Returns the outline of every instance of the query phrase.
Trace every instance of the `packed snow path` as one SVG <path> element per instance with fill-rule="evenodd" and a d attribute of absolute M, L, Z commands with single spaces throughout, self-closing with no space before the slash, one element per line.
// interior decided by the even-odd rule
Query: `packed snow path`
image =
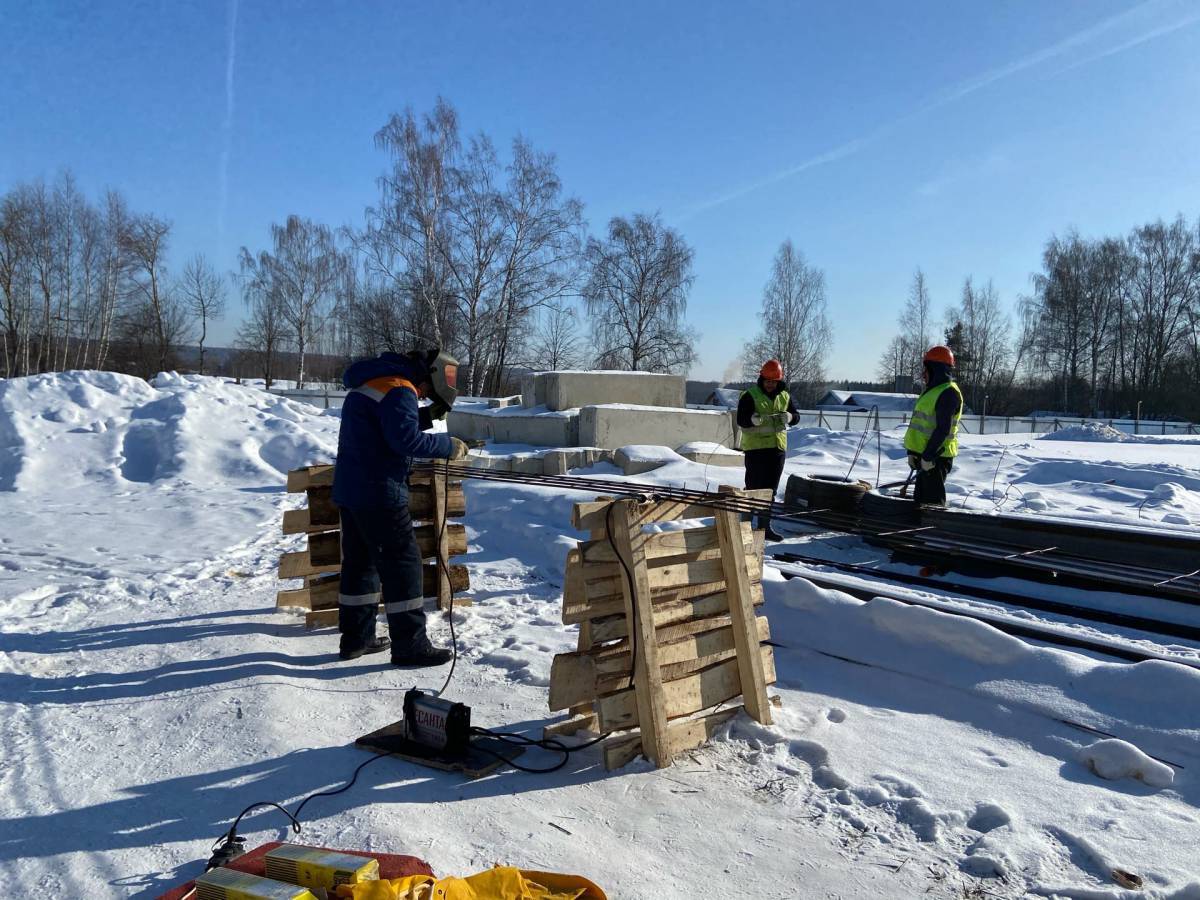
<path fill-rule="evenodd" d="M 1200 675 L 1163 662 L 1127 666 L 1028 645 L 977 623 L 883 601 L 866 603 L 771 574 L 766 585 L 783 705 L 771 729 L 743 720 L 672 768 L 658 772 L 641 763 L 607 774 L 593 749 L 550 776 L 505 772 L 474 783 L 388 759 L 370 766 L 350 792 L 310 803 L 303 841 L 418 854 L 441 873 L 465 873 L 500 862 L 586 873 L 616 897 L 764 896 L 942 896 L 1200 897 L 1195 848 L 1200 831 Z M 305 632 L 298 614 L 274 610 L 277 556 L 297 542 L 278 535 L 286 469 L 329 458 L 336 440 L 337 418 L 213 379 L 163 378 L 154 386 L 123 376 L 70 372 L 0 385 L 1 647 L 0 863 L 9 883 L 46 896 L 150 896 L 199 871 L 214 839 L 244 805 L 267 798 L 290 805 L 314 790 L 337 786 L 363 758 L 351 739 L 397 718 L 404 689 L 439 685 L 443 672 L 403 673 L 371 660 L 336 662 L 333 632 Z M 462 656 L 449 694 L 471 705 L 478 723 L 536 733 L 547 720 L 545 686 L 552 654 L 574 646 L 574 632 L 560 624 L 561 582 L 572 497 L 546 489 L 467 485 L 473 608 L 456 613 Z M 1052 443 L 1058 473 L 1042 495 L 1061 512 L 1127 517 L 1158 485 L 1116 488 L 1161 465 L 1180 488 L 1160 514 L 1193 518 L 1198 508 L 1187 455 L 1168 446 L 1140 459 L 1141 445 Z M 788 466 L 846 471 L 857 435 L 801 435 Z M 676 462 L 648 476 L 699 486 L 739 475 Z M 1002 459 L 1000 481 L 1019 479 L 1047 461 L 1037 440 Z M 283 816 L 263 811 L 243 823 L 250 843 L 283 837 Z M 996 444 L 966 451 L 957 479 L 996 466 Z M 1136 873 L 1145 883 L 1135 895 L 1114 882 L 1113 869 Z M 1095 464 L 1117 479 L 1110 485 L 1087 480 Z M 434 618 L 435 638 L 447 639 L 445 620 Z"/>

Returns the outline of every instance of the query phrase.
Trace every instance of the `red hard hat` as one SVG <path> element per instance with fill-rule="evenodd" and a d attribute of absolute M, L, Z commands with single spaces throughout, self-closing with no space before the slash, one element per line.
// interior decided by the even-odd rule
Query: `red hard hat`
<path fill-rule="evenodd" d="M 760 377 L 769 380 L 774 380 L 778 381 L 783 379 L 784 375 L 782 367 L 779 361 L 775 359 L 770 359 L 764 363 L 760 372 Z"/>
<path fill-rule="evenodd" d="M 954 355 L 950 348 L 944 345 L 937 345 L 930 348 L 924 355 L 923 362 L 935 362 L 942 363 L 951 367 L 956 365 Z"/>

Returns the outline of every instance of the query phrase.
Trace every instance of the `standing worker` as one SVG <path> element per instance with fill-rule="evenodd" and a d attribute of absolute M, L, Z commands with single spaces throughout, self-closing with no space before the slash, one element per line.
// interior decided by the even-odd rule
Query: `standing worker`
<path fill-rule="evenodd" d="M 781 364 L 777 359 L 770 359 L 763 365 L 756 385 L 742 393 L 737 410 L 737 424 L 742 431 L 741 446 L 745 456 L 745 485 L 747 489 L 770 488 L 774 495 L 782 475 L 787 449 L 787 428 L 798 423 L 799 415 L 787 389 Z M 770 519 L 768 515 L 760 518 L 760 524 L 764 524 L 766 540 L 779 541 L 783 538 L 771 528 Z"/>
<path fill-rule="evenodd" d="M 451 658 L 451 651 L 433 646 L 426 634 L 421 557 L 412 528 L 407 479 L 413 458 L 463 459 L 468 449 L 462 441 L 443 433 L 426 434 L 435 419 L 444 417 L 456 398 L 457 361 L 437 349 L 404 354 L 390 353 L 351 364 L 342 378 L 348 393 L 343 403 L 332 498 L 340 509 L 342 558 L 339 595 L 340 658 L 346 661 L 390 649 L 392 665 L 404 667 L 440 666 Z M 390 637 L 376 637 L 376 611 L 382 595 Z M 421 408 L 418 399 L 431 398 L 432 404 Z"/>
<path fill-rule="evenodd" d="M 909 466 L 915 473 L 914 501 L 918 504 L 946 506 L 945 482 L 958 451 L 957 435 L 963 408 L 962 392 L 951 374 L 956 360 L 951 350 L 943 345 L 937 345 L 927 351 L 923 359 L 923 378 L 926 388 L 917 401 L 905 437 L 904 445 L 908 453 Z"/>

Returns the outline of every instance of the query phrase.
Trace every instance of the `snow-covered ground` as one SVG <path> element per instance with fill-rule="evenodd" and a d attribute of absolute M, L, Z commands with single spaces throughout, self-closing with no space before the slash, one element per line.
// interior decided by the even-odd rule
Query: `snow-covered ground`
<path fill-rule="evenodd" d="M 498 862 L 585 873 L 616 898 L 769 897 L 1161 897 L 1200 900 L 1200 672 L 1170 663 L 1123 664 L 1020 642 L 978 622 L 880 599 L 867 604 L 768 569 L 765 583 L 783 705 L 770 729 L 739 719 L 708 745 L 661 772 L 641 762 L 605 773 L 596 750 L 582 751 L 556 774 L 505 772 L 474 782 L 388 759 L 371 765 L 348 792 L 308 804 L 302 841 L 420 855 L 440 873 L 467 873 Z M 338 786 L 364 758 L 352 738 L 399 718 L 404 689 L 439 686 L 445 671 L 399 672 L 369 657 L 341 664 L 332 631 L 307 632 L 296 612 L 275 610 L 277 556 L 299 542 L 279 535 L 280 512 L 303 501 L 283 491 L 286 470 L 332 456 L 337 415 L 215 379 L 162 376 L 153 384 L 110 373 L 69 373 L 0 382 L 0 861 L 7 883 L 43 897 L 149 897 L 200 870 L 214 840 L 244 806 L 261 799 L 293 804 L 314 790 Z M 455 613 L 462 655 L 449 694 L 472 705 L 477 723 L 535 733 L 547 722 L 546 687 L 552 654 L 574 647 L 574 630 L 560 623 L 561 584 L 574 496 L 549 488 L 467 482 L 473 607 Z M 967 507 L 1192 529 L 1200 525 L 1200 465 L 1196 438 L 1120 440 L 1061 433 L 1055 440 L 1016 435 L 964 438 L 951 501 Z M 790 436 L 789 472 L 846 473 L 862 435 L 797 429 Z M 868 438 L 854 473 L 888 482 L 906 474 L 898 432 Z M 700 486 L 740 482 L 740 470 L 677 461 L 635 479 Z M 864 561 L 868 552 L 855 537 L 814 534 L 788 542 L 824 558 Z M 283 816 L 266 810 L 242 822 L 250 844 L 285 836 Z M 435 639 L 449 639 L 444 618 L 431 618 Z M 613 479 L 620 471 L 604 463 L 588 471 Z"/>

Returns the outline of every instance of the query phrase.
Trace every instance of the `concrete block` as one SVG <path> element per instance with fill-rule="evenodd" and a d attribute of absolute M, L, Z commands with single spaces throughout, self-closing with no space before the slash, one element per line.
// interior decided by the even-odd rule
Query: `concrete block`
<path fill-rule="evenodd" d="M 519 454 L 511 457 L 511 471 L 524 474 L 532 474 L 541 475 L 544 471 L 544 464 L 542 456 L 538 454 Z"/>
<path fill-rule="evenodd" d="M 566 475 L 571 468 L 577 467 L 576 461 L 578 457 L 575 451 L 561 450 L 550 450 L 543 456 L 543 474 L 558 475 Z"/>
<path fill-rule="evenodd" d="M 450 434 L 464 440 L 490 440 L 497 443 L 510 443 L 552 447 L 569 447 L 578 444 L 578 413 L 549 412 L 543 408 L 529 409 L 513 406 L 495 409 L 452 410 L 447 419 L 447 427 Z"/>
<path fill-rule="evenodd" d="M 545 382 L 544 373 L 532 373 L 521 378 L 521 405 L 527 408 L 531 408 L 545 405 Z"/>
<path fill-rule="evenodd" d="M 522 405 L 522 395 L 510 395 L 512 396 L 497 398 L 490 398 L 487 403 L 488 408 L 495 409 Z"/>
<path fill-rule="evenodd" d="M 602 404 L 625 403 L 636 405 L 684 408 L 687 381 L 680 375 L 633 372 L 593 371 L 555 371 L 538 374 L 543 390 L 542 400 L 549 410 L 562 410 Z"/>
<path fill-rule="evenodd" d="M 672 447 L 695 441 L 716 443 L 728 447 L 734 439 L 730 416 L 723 410 L 705 411 L 619 404 L 588 406 L 580 410 L 578 429 L 579 444 L 614 449 L 632 444 L 652 444 Z"/>
<path fill-rule="evenodd" d="M 737 468 L 744 468 L 744 454 L 721 445 L 709 442 L 694 442 L 676 447 L 677 453 L 687 459 L 708 466 L 713 466 Z"/>

